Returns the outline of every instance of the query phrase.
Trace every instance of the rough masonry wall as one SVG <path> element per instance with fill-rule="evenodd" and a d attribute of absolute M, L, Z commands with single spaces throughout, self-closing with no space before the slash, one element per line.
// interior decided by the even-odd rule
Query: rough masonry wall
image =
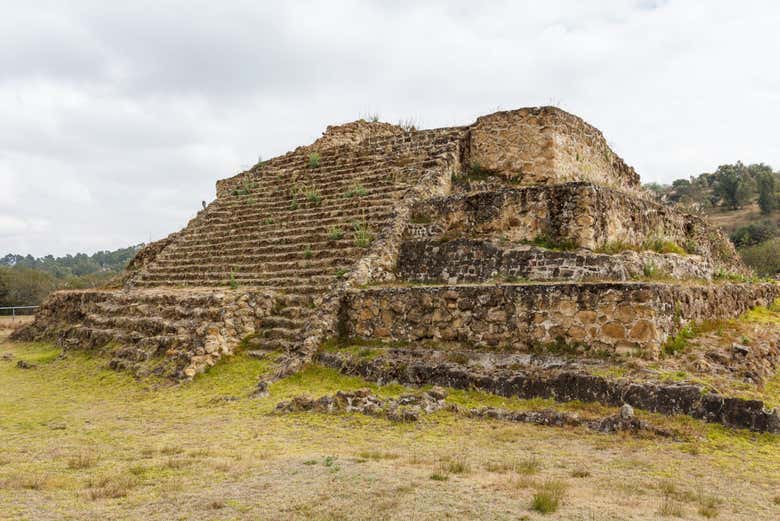
<path fill-rule="evenodd" d="M 474 165 L 489 171 L 498 172 L 523 185 L 560 183 L 574 181 L 586 181 L 618 188 L 634 190 L 640 187 L 639 178 L 634 169 L 625 164 L 609 147 L 600 131 L 573 115 L 553 107 L 539 107 L 500 112 L 478 118 L 475 124 L 470 127 L 469 161 Z"/>
<path fill-rule="evenodd" d="M 650 275 L 680 279 L 712 279 L 713 266 L 699 256 L 627 251 L 616 255 L 596 254 L 586 250 L 570 251 L 552 251 L 528 245 L 515 245 L 495 243 L 488 241 L 462 238 L 450 241 L 425 240 L 405 241 L 401 248 L 396 269 L 398 279 L 421 282 L 468 283 L 510 278 L 532 280 L 628 280 Z"/>
<path fill-rule="evenodd" d="M 550 243 L 567 244 L 594 250 L 621 244 L 633 247 L 640 247 L 649 240 L 658 239 L 673 241 L 690 252 L 698 254 L 717 265 L 740 272 L 745 269 L 733 246 L 720 231 L 707 225 L 704 220 L 620 191 L 586 183 L 569 183 L 560 185 L 522 187 L 493 192 L 483 192 L 431 199 L 418 205 L 413 212 L 413 222 L 406 235 L 410 239 L 449 237 L 480 237 L 513 242 L 533 241 L 541 238 Z"/>
<path fill-rule="evenodd" d="M 456 341 L 470 345 L 526 351 L 535 346 L 556 342 L 561 339 L 570 344 L 579 344 L 591 350 L 657 356 L 664 341 L 689 320 L 733 317 L 754 306 L 770 304 L 780 293 L 780 287 L 770 284 L 715 284 L 692 286 L 641 283 L 631 284 L 594 283 L 572 284 L 551 284 L 371 288 L 347 293 L 343 304 L 341 330 L 343 335 L 394 341 L 417 341 L 421 340 Z"/>

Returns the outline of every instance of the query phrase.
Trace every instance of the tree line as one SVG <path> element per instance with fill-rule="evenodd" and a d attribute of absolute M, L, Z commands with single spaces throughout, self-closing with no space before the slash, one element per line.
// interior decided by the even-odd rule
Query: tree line
<path fill-rule="evenodd" d="M 735 212 L 755 203 L 758 207 L 760 216 L 737 228 L 730 234 L 730 238 L 746 263 L 762 276 L 774 276 L 780 273 L 780 229 L 777 224 L 780 181 L 780 172 L 775 172 L 770 166 L 763 163 L 745 165 L 741 162 L 719 166 L 714 172 L 677 180 L 670 185 L 651 183 L 644 186 L 657 194 L 662 201 L 676 204 L 691 212 L 709 214 L 719 211 L 726 212 Z"/>
<path fill-rule="evenodd" d="M 0 307 L 6 306 L 39 305 L 48 294 L 57 289 L 73 289 L 94 288 L 102 285 L 121 272 L 142 246 L 142 244 L 110 251 L 100 251 L 91 255 L 82 253 L 57 257 L 50 255 L 36 258 L 29 255 L 8 254 L 0 259 Z"/>

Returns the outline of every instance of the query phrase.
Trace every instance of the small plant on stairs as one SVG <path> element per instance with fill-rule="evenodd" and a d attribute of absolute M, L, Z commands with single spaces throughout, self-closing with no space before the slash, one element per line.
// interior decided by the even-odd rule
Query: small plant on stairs
<path fill-rule="evenodd" d="M 313 169 L 318 168 L 320 165 L 320 154 L 316 152 L 310 154 L 308 159 L 309 163 L 309 167 Z"/>
<path fill-rule="evenodd" d="M 355 245 L 362 248 L 366 248 L 370 245 L 373 240 L 373 236 L 367 223 L 364 218 L 363 220 L 359 222 L 357 221 L 353 223 L 354 233 L 354 239 Z"/>

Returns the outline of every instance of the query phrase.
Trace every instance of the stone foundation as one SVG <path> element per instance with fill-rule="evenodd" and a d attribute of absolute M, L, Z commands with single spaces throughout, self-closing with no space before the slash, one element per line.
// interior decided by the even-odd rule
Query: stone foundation
<path fill-rule="evenodd" d="M 780 294 L 780 286 L 773 284 L 712 284 L 692 286 L 645 283 L 548 283 L 538 284 L 370 288 L 348 292 L 344 298 L 340 331 L 343 335 L 360 338 L 399 341 L 433 340 L 459 342 L 473 346 L 527 351 L 549 344 L 563 342 L 589 350 L 657 357 L 664 341 L 688 321 L 734 317 L 754 306 L 771 304 Z"/>
<path fill-rule="evenodd" d="M 553 251 L 526 245 L 501 244 L 483 240 L 457 239 L 450 241 L 424 240 L 404 242 L 401 247 L 396 270 L 398 278 L 417 282 L 453 284 L 488 281 L 492 279 L 559 280 L 615 280 L 624 281 L 650 275 L 682 279 L 712 279 L 714 267 L 700 256 L 627 251 L 617 255 L 596 254 L 586 250 L 570 251 Z"/>

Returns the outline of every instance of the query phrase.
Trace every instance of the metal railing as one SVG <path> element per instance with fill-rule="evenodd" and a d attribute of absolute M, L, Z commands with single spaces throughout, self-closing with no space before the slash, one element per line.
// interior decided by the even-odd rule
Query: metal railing
<path fill-rule="evenodd" d="M 12 321 L 15 321 L 17 315 L 16 310 L 33 310 L 38 308 L 40 306 L 12 306 L 8 307 L 0 307 L 0 315 L 4 315 L 3 311 L 10 310 L 11 312 Z M 25 314 L 20 314 L 21 317 Z"/>

